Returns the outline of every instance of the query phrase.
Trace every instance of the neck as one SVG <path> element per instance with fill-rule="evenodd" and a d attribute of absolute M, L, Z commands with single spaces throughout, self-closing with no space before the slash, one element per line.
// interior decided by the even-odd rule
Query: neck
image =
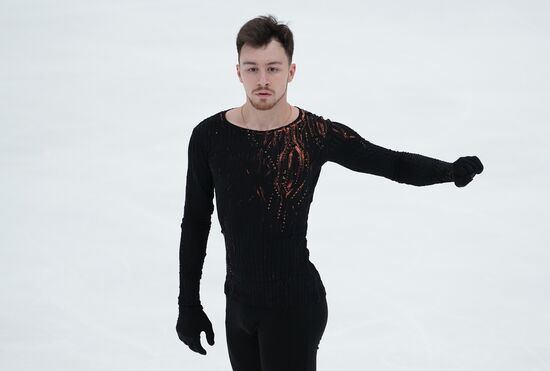
<path fill-rule="evenodd" d="M 242 119 L 246 127 L 262 130 L 267 130 L 279 127 L 287 124 L 292 116 L 292 106 L 286 101 L 280 101 L 270 109 L 264 110 L 256 109 L 248 100 L 241 108 Z"/>

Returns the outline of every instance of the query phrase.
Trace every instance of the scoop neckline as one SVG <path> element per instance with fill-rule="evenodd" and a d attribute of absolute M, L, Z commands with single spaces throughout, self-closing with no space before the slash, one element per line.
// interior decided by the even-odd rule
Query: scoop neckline
<path fill-rule="evenodd" d="M 230 110 L 239 107 L 235 107 L 224 110 L 221 114 L 222 121 L 228 125 L 242 131 L 264 134 L 282 130 L 290 127 L 295 125 L 301 121 L 303 115 L 303 111 L 299 106 L 295 106 L 299 111 L 297 118 L 289 123 L 279 127 L 265 130 L 261 130 L 242 127 L 232 123 L 226 119 L 226 113 Z"/>

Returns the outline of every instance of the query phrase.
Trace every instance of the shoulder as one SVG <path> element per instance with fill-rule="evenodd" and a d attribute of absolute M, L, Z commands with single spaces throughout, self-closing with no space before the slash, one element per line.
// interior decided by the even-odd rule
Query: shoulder
<path fill-rule="evenodd" d="M 216 134 L 220 133 L 221 124 L 223 119 L 223 115 L 228 110 L 222 110 L 208 116 L 193 126 L 191 127 L 191 131 L 190 135 L 189 140 L 190 145 L 196 147 L 200 147 L 208 152 L 212 145 L 214 138 L 220 136 Z"/>
<path fill-rule="evenodd" d="M 319 121 L 327 120 L 324 117 L 306 109 L 301 107 L 299 107 L 299 108 L 309 120 L 321 120 Z"/>
<path fill-rule="evenodd" d="M 333 121 L 319 114 L 309 111 L 305 109 L 301 108 L 304 114 L 304 116 L 307 122 L 307 126 L 313 131 L 321 137 L 325 137 L 332 125 Z"/>
<path fill-rule="evenodd" d="M 322 117 L 324 116 L 314 115 L 315 119 L 318 124 L 329 136 L 333 134 L 337 134 L 341 135 L 345 137 L 351 137 L 351 138 L 359 136 L 358 132 L 353 128 L 348 125 L 338 121 Z"/>
<path fill-rule="evenodd" d="M 195 125 L 193 129 L 195 131 L 207 131 L 208 129 L 213 127 L 219 124 L 219 123 L 222 119 L 223 115 L 227 110 L 224 110 L 217 112 L 205 118 Z"/>
<path fill-rule="evenodd" d="M 216 129 L 220 128 L 220 124 L 223 120 L 223 115 L 229 110 L 225 109 L 210 115 L 203 119 L 192 127 L 192 131 L 191 136 L 199 136 L 203 140 L 213 135 L 217 131 Z"/>

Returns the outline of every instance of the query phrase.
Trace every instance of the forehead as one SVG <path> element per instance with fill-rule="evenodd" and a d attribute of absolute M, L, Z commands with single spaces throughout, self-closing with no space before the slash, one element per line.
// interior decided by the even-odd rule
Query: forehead
<path fill-rule="evenodd" d="M 241 53 L 241 64 L 282 64 L 287 61 L 286 53 L 281 43 L 273 39 L 270 43 L 261 47 L 257 48 L 252 47 L 246 44 L 242 46 Z"/>

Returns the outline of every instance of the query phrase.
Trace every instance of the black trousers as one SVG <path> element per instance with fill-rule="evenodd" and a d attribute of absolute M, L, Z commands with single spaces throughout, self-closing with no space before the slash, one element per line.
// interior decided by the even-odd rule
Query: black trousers
<path fill-rule="evenodd" d="M 287 308 L 260 308 L 238 302 L 226 295 L 226 311 L 225 322 L 227 343 L 230 361 L 233 371 L 315 371 L 317 351 L 328 320 L 328 310 L 326 296 L 318 302 L 303 306 Z"/>

